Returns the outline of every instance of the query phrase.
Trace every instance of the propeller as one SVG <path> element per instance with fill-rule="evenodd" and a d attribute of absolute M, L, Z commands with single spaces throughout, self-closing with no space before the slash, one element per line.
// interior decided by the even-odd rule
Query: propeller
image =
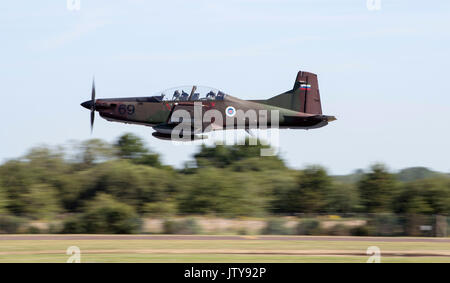
<path fill-rule="evenodd" d="M 90 115 L 91 135 L 92 134 L 94 123 L 96 106 L 95 91 L 95 78 L 93 78 L 92 87 L 91 100 L 86 101 L 82 103 L 81 102 L 81 106 L 85 108 L 90 110 L 91 114 Z"/>
<path fill-rule="evenodd" d="M 91 134 L 92 134 L 94 124 L 95 114 L 95 78 L 93 78 L 92 88 L 91 99 L 91 106 L 90 110 L 91 110 L 90 118 Z"/>

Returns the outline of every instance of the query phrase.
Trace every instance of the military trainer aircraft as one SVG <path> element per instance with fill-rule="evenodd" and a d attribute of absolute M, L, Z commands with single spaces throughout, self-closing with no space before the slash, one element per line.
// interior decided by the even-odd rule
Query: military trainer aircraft
<path fill-rule="evenodd" d="M 243 100 L 212 88 L 192 86 L 173 88 L 160 92 L 153 96 L 145 97 L 95 99 L 95 84 L 93 81 L 91 99 L 80 104 L 91 111 L 91 132 L 94 124 L 95 111 L 99 112 L 100 116 L 109 121 L 143 125 L 152 127 L 155 131 L 152 135 L 157 138 L 171 140 L 177 127 L 183 126 L 184 131 L 177 133 L 177 137 L 188 136 L 192 138 L 204 138 L 201 134 L 210 131 L 232 129 L 244 129 L 248 131 L 259 127 L 264 123 L 267 128 L 276 127 L 283 129 L 313 129 L 325 126 L 330 122 L 337 119 L 333 116 L 323 115 L 318 84 L 317 75 L 309 72 L 299 71 L 292 89 L 268 99 L 264 100 Z M 196 114 L 200 116 L 200 121 L 198 118 L 192 119 Z M 214 110 L 211 115 L 207 115 L 209 110 Z M 252 111 L 255 115 L 247 114 Z M 177 116 L 177 112 L 184 114 Z"/>

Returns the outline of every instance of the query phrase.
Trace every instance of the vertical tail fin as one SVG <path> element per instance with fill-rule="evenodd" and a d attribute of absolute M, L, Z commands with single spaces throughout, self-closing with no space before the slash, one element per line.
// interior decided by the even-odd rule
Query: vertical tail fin
<path fill-rule="evenodd" d="M 317 75 L 309 72 L 304 72 L 300 71 L 297 75 L 296 81 L 293 88 L 294 96 L 293 94 L 295 103 L 291 104 L 298 109 L 297 111 L 314 114 L 322 114 L 322 112 L 318 82 Z M 296 103 L 300 103 L 299 105 Z"/>
<path fill-rule="evenodd" d="M 308 113 L 313 114 L 322 114 L 320 95 L 318 86 L 318 82 L 317 75 L 313 73 L 307 72 L 299 71 L 296 78 L 293 89 L 284 93 L 271 98 L 267 102 L 268 104 L 284 108 L 290 109 L 295 111 Z"/>

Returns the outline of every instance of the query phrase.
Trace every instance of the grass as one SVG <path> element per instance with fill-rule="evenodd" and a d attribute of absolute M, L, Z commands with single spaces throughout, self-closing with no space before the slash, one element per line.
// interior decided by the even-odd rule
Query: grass
<path fill-rule="evenodd" d="M 298 256 L 286 255 L 282 256 L 272 255 L 260 255 L 256 256 L 250 255 L 209 255 L 187 254 L 170 255 L 166 254 L 151 254 L 147 255 L 143 254 L 91 254 L 81 255 L 81 262 L 86 263 L 115 263 L 119 262 L 136 263 L 206 263 L 204 262 L 214 263 L 273 263 L 364 263 L 367 261 L 367 257 L 355 256 Z M 67 261 L 68 256 L 64 255 L 20 255 L 13 258 L 0 257 L 0 263 L 14 262 L 19 263 L 40 262 L 63 263 Z M 442 257 L 381 257 L 381 263 L 450 263 L 450 259 Z"/>
<path fill-rule="evenodd" d="M 426 242 L 397 242 L 363 241 L 313 241 L 297 240 L 293 241 L 273 240 L 264 240 L 263 236 L 257 239 L 219 240 L 86 240 L 2 240 L 0 235 L 0 262 L 66 262 L 69 257 L 66 253 L 66 249 L 70 246 L 78 246 L 81 250 L 81 262 L 88 262 L 366 262 L 369 256 L 365 254 L 368 246 L 378 246 L 381 250 L 382 262 L 450 262 L 450 256 L 426 256 L 431 253 L 438 254 L 443 252 L 450 253 L 450 243 Z M 417 256 L 398 255 L 392 253 L 414 252 Z M 285 254 L 294 252 L 305 253 L 307 254 Z M 392 256 L 383 255 L 384 251 L 387 255 L 391 252 Z M 262 254 L 253 254 L 257 252 L 265 252 Z"/>

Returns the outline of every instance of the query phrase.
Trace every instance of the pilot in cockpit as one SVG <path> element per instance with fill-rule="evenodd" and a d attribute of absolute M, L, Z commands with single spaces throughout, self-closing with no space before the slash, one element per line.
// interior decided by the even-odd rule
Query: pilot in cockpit
<path fill-rule="evenodd" d="M 176 90 L 173 95 L 172 100 L 179 100 L 180 96 L 180 94 L 178 90 Z"/>
<path fill-rule="evenodd" d="M 225 94 L 223 92 L 219 91 L 216 97 L 217 100 L 223 100 Z"/>
<path fill-rule="evenodd" d="M 200 93 L 194 93 L 191 98 L 192 101 L 198 100 L 200 96 Z"/>
<path fill-rule="evenodd" d="M 183 90 L 181 96 L 180 100 L 185 101 L 187 101 L 189 97 L 189 94 L 184 91 Z"/>
<path fill-rule="evenodd" d="M 211 91 L 206 95 L 206 99 L 210 100 L 214 100 L 215 98 L 215 93 L 212 91 Z"/>

